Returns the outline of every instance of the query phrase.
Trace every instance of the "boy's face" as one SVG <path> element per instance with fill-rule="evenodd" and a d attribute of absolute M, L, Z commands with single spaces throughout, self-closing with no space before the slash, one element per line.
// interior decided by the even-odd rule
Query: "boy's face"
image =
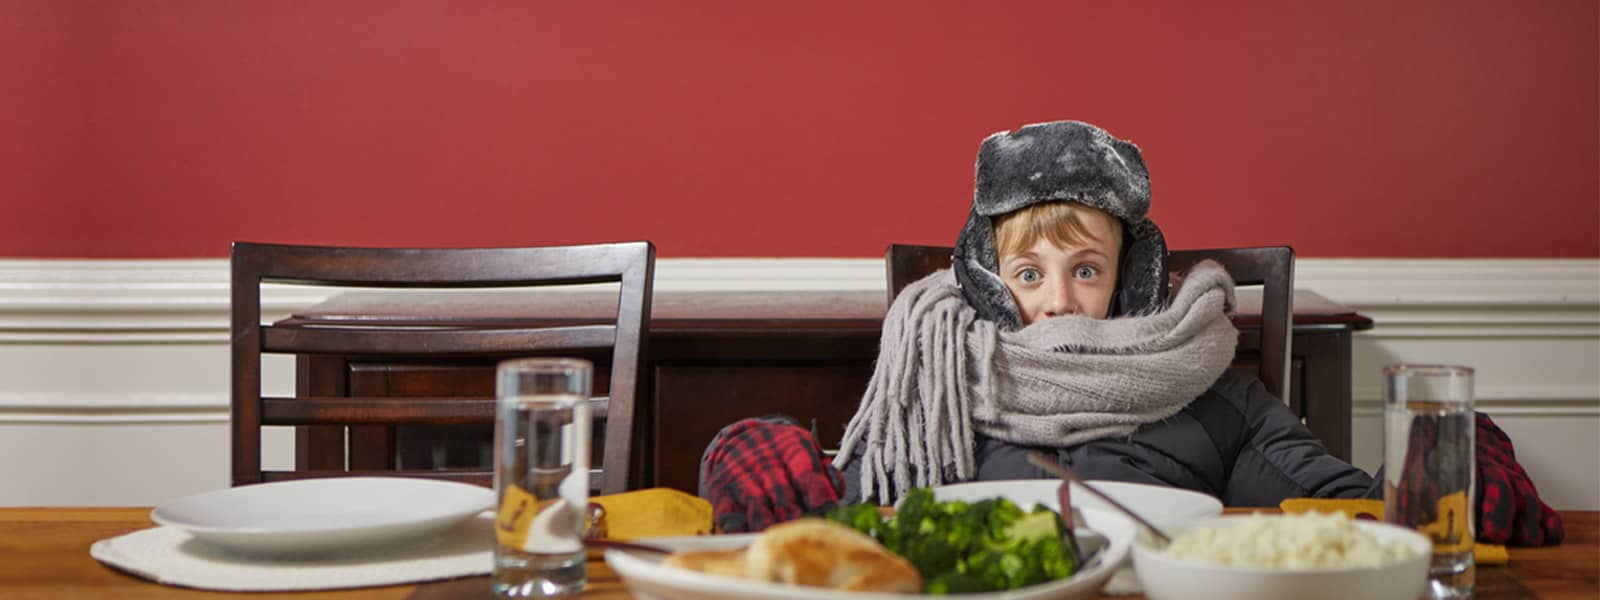
<path fill-rule="evenodd" d="M 1100 319 L 1106 318 L 1113 293 L 1116 289 L 1120 249 L 1113 222 L 1108 219 L 1086 219 L 1085 224 L 1094 236 L 1083 243 L 1060 246 L 1042 236 L 1032 247 L 1018 254 L 1003 255 L 999 257 L 1000 274 L 1012 295 L 1025 326 L 1046 318 L 1074 314 Z"/>

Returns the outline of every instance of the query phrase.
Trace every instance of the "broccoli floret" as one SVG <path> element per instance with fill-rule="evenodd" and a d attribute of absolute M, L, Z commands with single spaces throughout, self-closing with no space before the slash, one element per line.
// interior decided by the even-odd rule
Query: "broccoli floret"
<path fill-rule="evenodd" d="M 1002 549 L 990 548 L 968 558 L 967 572 L 993 590 L 1013 589 L 1069 576 L 1072 572 L 1063 544 L 1058 540 L 1047 538 L 1038 538 Z"/>
<path fill-rule="evenodd" d="M 960 562 L 965 553 L 965 549 L 954 545 L 943 535 L 908 535 L 902 538 L 903 547 L 900 553 L 917 569 L 926 582 L 941 574 L 958 570 Z"/>
<path fill-rule="evenodd" d="M 938 575 L 926 582 L 924 590 L 926 594 L 937 595 L 975 593 L 990 591 L 982 582 L 971 576 L 960 572 L 946 572 Z"/>
<path fill-rule="evenodd" d="M 1042 538 L 1059 537 L 1062 533 L 1056 514 L 1052 512 L 1032 512 L 1013 521 L 1004 528 L 1004 539 L 1016 544 Z"/>
<path fill-rule="evenodd" d="M 1024 516 L 1024 512 L 1013 502 L 1004 498 L 996 498 L 985 502 L 992 502 L 990 510 L 986 516 L 985 523 L 991 532 L 1003 532 L 1015 522 Z"/>
<path fill-rule="evenodd" d="M 879 532 L 881 536 L 879 540 L 884 546 L 894 552 L 899 553 L 903 545 L 901 531 L 899 525 L 899 521 L 897 516 L 891 516 L 881 522 L 881 528 Z"/>
<path fill-rule="evenodd" d="M 999 590 L 1008 589 L 1008 579 L 1005 573 L 1005 568 L 1001 563 L 1006 554 L 989 550 L 983 550 L 978 553 L 967 557 L 965 565 L 966 573 L 981 583 L 985 590 Z"/>
<path fill-rule="evenodd" d="M 931 489 L 925 488 L 916 488 L 907 493 L 901 500 L 896 509 L 896 517 L 903 531 L 909 527 L 911 531 L 915 531 L 925 519 L 929 518 L 939 511 Z"/>
<path fill-rule="evenodd" d="M 1077 570 L 1077 557 L 1073 555 L 1068 545 L 1058 538 L 1039 538 L 1025 545 L 1022 554 L 1038 565 L 1042 573 L 1041 581 L 1046 581 L 1063 578 L 1069 576 Z"/>
<path fill-rule="evenodd" d="M 827 514 L 828 519 L 851 527 L 861 532 L 872 536 L 881 541 L 881 533 L 884 528 L 883 520 L 875 506 L 869 503 L 862 503 L 853 505 L 836 507 Z"/>
<path fill-rule="evenodd" d="M 1014 588 L 1068 576 L 1075 571 L 1075 559 L 1063 537 L 1064 531 L 1058 515 L 1053 511 L 1046 509 L 1032 512 L 1014 522 L 1007 528 L 1000 544 L 991 547 L 991 551 L 1010 556 L 1018 556 L 1026 559 L 1027 566 L 1021 570 L 1011 569 L 1005 572 L 1008 583 Z"/>

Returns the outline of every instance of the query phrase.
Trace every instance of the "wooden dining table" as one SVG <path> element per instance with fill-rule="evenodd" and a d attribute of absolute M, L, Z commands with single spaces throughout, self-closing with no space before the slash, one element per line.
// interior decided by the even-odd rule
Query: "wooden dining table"
<path fill-rule="evenodd" d="M 163 586 L 113 569 L 94 560 L 88 552 L 92 542 L 155 526 L 147 508 L 51 508 L 0 508 L 0 599 L 107 599 L 187 598 L 314 599 L 319 598 L 436 600 L 487 597 L 488 578 L 483 576 L 420 584 L 313 592 L 279 593 L 223 593 Z M 1477 597 L 1489 599 L 1509 598 L 1600 598 L 1600 511 L 1563 511 L 1567 539 L 1559 546 L 1509 549 L 1509 565 L 1477 567 Z M 588 584 L 582 598 L 603 599 L 632 599 L 624 582 L 601 560 L 592 559 L 587 564 Z"/>

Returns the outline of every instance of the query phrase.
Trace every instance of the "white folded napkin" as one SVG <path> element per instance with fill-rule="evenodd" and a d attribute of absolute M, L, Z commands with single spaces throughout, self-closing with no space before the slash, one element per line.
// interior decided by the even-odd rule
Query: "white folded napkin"
<path fill-rule="evenodd" d="M 224 591 L 303 591 L 393 585 L 487 574 L 492 571 L 493 515 L 487 512 L 450 529 L 439 536 L 408 543 L 340 553 L 316 558 L 286 559 L 240 555 L 202 541 L 181 530 L 164 525 L 94 542 L 89 552 L 96 559 L 115 568 L 167 585 Z"/>

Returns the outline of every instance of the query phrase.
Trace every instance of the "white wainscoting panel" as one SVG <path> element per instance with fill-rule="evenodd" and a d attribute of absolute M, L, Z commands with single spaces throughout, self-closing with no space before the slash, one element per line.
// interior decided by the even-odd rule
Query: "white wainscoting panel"
<path fill-rule="evenodd" d="M 0 506 L 54 505 L 143 506 L 228 484 L 228 277 L 226 260 L 0 260 L 0 457 Z M 1370 471 L 1381 456 L 1380 369 L 1396 361 L 1464 364 L 1476 368 L 1479 403 L 1513 437 L 1519 457 L 1550 504 L 1559 508 L 1600 510 L 1600 260 L 1447 260 L 1303 259 L 1297 265 L 1297 285 L 1361 310 L 1377 322 L 1375 330 L 1358 334 L 1354 346 L 1354 461 Z M 885 276 L 881 259 L 661 259 L 657 268 L 657 290 L 882 290 Z M 272 319 L 325 298 L 326 294 L 286 285 L 267 292 L 262 312 Z M 263 382 L 269 394 L 292 391 L 292 360 L 270 356 Z M 262 454 L 269 466 L 292 462 L 292 432 L 270 431 Z"/>

